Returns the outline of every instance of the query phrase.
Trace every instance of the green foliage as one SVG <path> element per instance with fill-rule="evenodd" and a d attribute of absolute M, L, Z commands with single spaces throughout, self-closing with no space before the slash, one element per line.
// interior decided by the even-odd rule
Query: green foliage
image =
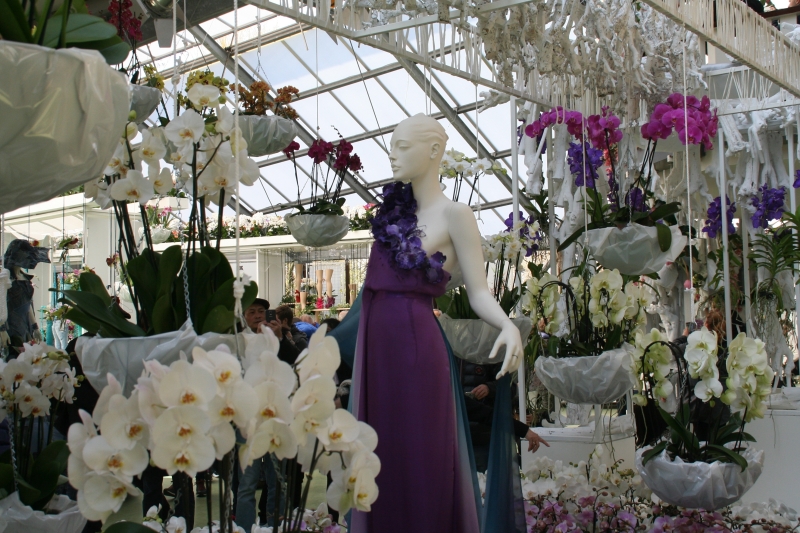
<path fill-rule="evenodd" d="M 91 333 L 97 333 L 104 337 L 131 337 L 151 335 L 177 330 L 186 320 L 186 310 L 182 269 L 184 259 L 179 245 L 167 248 L 162 254 L 145 249 L 141 255 L 129 261 L 126 269 L 146 323 L 138 325 L 129 322 L 117 301 L 109 296 L 99 277 L 90 271 L 80 276 L 80 290 L 65 291 L 61 301 L 70 307 L 65 316 Z M 205 247 L 190 256 L 186 264 L 190 290 L 191 317 L 196 333 L 201 334 L 210 332 L 234 333 L 234 318 L 233 272 L 225 255 L 211 247 Z M 257 297 L 257 285 L 253 283 L 246 286 L 242 302 L 243 308 L 247 308 Z"/>
<path fill-rule="evenodd" d="M 680 210 L 681 204 L 677 202 L 664 203 L 658 200 L 653 200 L 653 208 L 643 212 L 632 211 L 630 207 L 623 205 L 618 211 L 613 211 L 600 193 L 594 189 L 586 188 L 586 208 L 591 220 L 587 225 L 583 225 L 558 246 L 558 251 L 562 251 L 577 240 L 586 230 L 624 226 L 630 223 L 635 223 L 650 227 L 657 227 L 659 246 L 663 252 L 670 249 L 672 237 L 668 226 L 678 224 L 675 216 Z"/>
<path fill-rule="evenodd" d="M 436 299 L 437 307 L 451 318 L 456 319 L 480 319 L 471 306 L 465 286 L 455 288 Z M 521 293 L 519 289 L 505 290 L 498 302 L 506 315 L 510 315 L 511 311 L 515 308 L 520 298 Z"/>
<path fill-rule="evenodd" d="M 66 470 L 69 453 L 66 441 L 54 441 L 40 452 L 34 460 L 28 462 L 28 469 L 19 472 L 16 484 L 22 503 L 29 506 L 35 510 L 42 510 L 52 498 L 58 484 L 59 476 Z M 15 487 L 10 452 L 6 452 L 0 456 L 0 491 L 9 494 L 15 491 Z"/>
<path fill-rule="evenodd" d="M 774 292 L 780 296 L 780 292 L 776 279 L 781 272 L 788 272 L 794 275 L 796 262 L 800 260 L 800 251 L 797 247 L 797 238 L 790 228 L 769 229 L 766 233 L 757 235 L 752 244 L 752 249 L 748 256 L 753 261 L 757 267 L 765 269 L 768 276 L 757 288 L 757 293 L 767 293 Z"/>
<path fill-rule="evenodd" d="M 294 216 L 300 214 L 334 215 L 343 216 L 344 212 L 342 208 L 345 202 L 345 198 L 339 198 L 332 202 L 327 200 L 320 199 L 307 209 L 303 205 L 299 204 L 297 205 L 298 213 L 293 213 L 287 216 Z"/>
<path fill-rule="evenodd" d="M 130 47 L 117 34 L 116 28 L 99 17 L 90 15 L 84 3 L 79 1 L 65 2 L 57 12 L 52 12 L 53 0 L 46 0 L 41 11 L 36 10 L 36 2 L 20 2 L 20 0 L 0 0 L 0 35 L 4 40 L 39 45 L 50 48 L 59 48 L 72 47 L 97 50 L 101 53 L 109 64 L 117 64 L 123 62 L 130 51 Z"/>
<path fill-rule="evenodd" d="M 137 523 L 129 522 L 119 522 L 108 527 L 105 531 L 105 533 L 151 533 L 154 531 L 152 529 Z"/>
<path fill-rule="evenodd" d="M 747 460 L 740 454 L 745 448 L 744 443 L 756 441 L 753 437 L 743 431 L 744 423 L 739 413 L 734 413 L 726 424 L 722 425 L 715 424 L 708 433 L 708 441 L 701 442 L 692 430 L 691 410 L 689 404 L 683 404 L 678 410 L 674 416 L 658 406 L 658 411 L 668 427 L 668 437 L 643 455 L 643 465 L 666 449 L 668 455 L 673 459 L 678 455 L 684 462 L 713 462 L 717 461 L 737 464 L 744 471 L 747 466 Z M 733 447 L 725 447 L 732 443 Z"/>

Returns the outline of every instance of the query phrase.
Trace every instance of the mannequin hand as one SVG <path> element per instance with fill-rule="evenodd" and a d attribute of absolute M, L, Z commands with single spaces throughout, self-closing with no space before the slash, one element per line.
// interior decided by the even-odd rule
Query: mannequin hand
<path fill-rule="evenodd" d="M 491 359 L 497 357 L 500 347 L 505 346 L 506 350 L 505 357 L 501 369 L 497 375 L 497 380 L 506 374 L 512 372 L 516 371 L 519 366 L 523 353 L 523 349 L 519 331 L 509 319 L 503 327 L 500 334 L 493 347 L 489 357 Z"/>

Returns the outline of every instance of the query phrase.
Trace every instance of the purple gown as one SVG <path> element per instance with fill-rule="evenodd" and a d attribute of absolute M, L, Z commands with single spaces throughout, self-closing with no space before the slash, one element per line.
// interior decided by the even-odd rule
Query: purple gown
<path fill-rule="evenodd" d="M 370 257 L 363 292 L 354 373 L 354 414 L 375 429 L 379 438 L 376 452 L 381 461 L 381 470 L 377 480 L 379 496 L 370 513 L 353 512 L 350 531 L 358 533 L 479 533 L 478 512 L 463 432 L 457 430 L 456 411 L 448 352 L 432 309 L 433 298 L 443 295 L 449 274 L 438 283 L 430 283 L 422 270 L 393 268 L 389 255 L 385 248 L 375 243 Z"/>

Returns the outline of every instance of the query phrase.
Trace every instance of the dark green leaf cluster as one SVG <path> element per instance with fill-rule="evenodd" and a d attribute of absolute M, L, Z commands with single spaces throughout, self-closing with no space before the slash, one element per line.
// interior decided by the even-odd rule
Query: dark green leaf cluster
<path fill-rule="evenodd" d="M 345 198 L 339 198 L 334 201 L 330 201 L 322 199 L 319 200 L 307 209 L 303 205 L 299 204 L 297 205 L 298 213 L 293 213 L 287 216 L 294 216 L 300 214 L 332 215 L 344 216 L 344 212 L 342 208 L 345 202 Z"/>
<path fill-rule="evenodd" d="M 16 490 L 11 458 L 11 454 L 9 450 L 0 455 L 0 499 L 18 489 L 21 502 L 36 511 L 41 511 L 53 497 L 58 484 L 59 476 L 66 470 L 68 458 L 70 453 L 66 441 L 54 441 L 33 458 L 17 457 L 18 473 L 16 481 Z"/>
<path fill-rule="evenodd" d="M 65 48 L 72 47 L 99 51 L 109 64 L 118 64 L 125 60 L 132 48 L 117 35 L 117 28 L 98 17 L 90 15 L 83 0 L 69 0 L 64 2 L 58 10 L 53 10 L 54 0 L 46 0 L 41 11 L 37 10 L 35 1 L 22 2 L 18 0 L 0 0 L 0 35 L 3 40 L 39 45 L 50 48 Z"/>
<path fill-rule="evenodd" d="M 70 307 L 65 316 L 88 331 L 108 338 L 148 336 L 177 330 L 186 320 L 186 305 L 183 278 L 184 266 L 188 279 L 192 323 L 197 333 L 233 333 L 235 320 L 233 286 L 235 279 L 229 262 L 223 254 L 211 247 L 205 247 L 194 253 L 184 263 L 180 245 L 167 248 L 162 254 L 147 249 L 127 263 L 125 271 L 138 301 L 140 311 L 138 325 L 128 321 L 129 316 L 121 309 L 117 300 L 109 296 L 100 278 L 91 272 L 80 276 L 80 290 L 67 290 L 60 301 Z M 252 303 L 257 295 L 257 285 L 253 283 L 246 286 L 242 304 L 245 309 Z"/>

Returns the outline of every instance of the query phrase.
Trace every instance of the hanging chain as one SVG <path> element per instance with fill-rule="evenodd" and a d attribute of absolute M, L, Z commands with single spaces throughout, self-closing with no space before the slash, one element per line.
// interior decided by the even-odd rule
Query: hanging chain
<path fill-rule="evenodd" d="M 187 320 L 191 320 L 190 296 L 189 295 L 188 270 L 189 248 L 187 244 L 187 252 L 182 271 L 183 285 L 185 302 L 186 310 Z M 179 232 L 180 236 L 180 244 L 182 248 L 185 243 L 183 231 Z"/>

